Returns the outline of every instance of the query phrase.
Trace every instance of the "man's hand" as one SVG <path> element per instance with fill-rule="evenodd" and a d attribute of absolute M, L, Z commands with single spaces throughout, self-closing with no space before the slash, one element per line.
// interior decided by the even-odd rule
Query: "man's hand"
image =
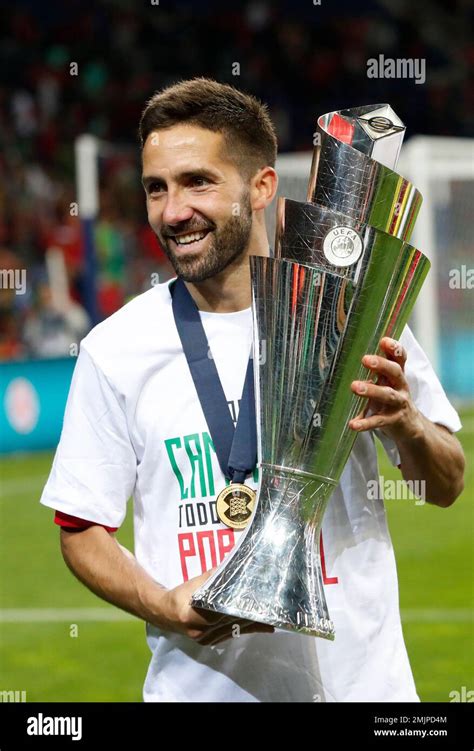
<path fill-rule="evenodd" d="M 256 632 L 270 633 L 274 632 L 273 626 L 224 615 L 192 607 L 190 603 L 192 595 L 217 569 L 213 569 L 165 592 L 159 627 L 183 634 L 202 645 L 213 645 L 240 634 Z M 167 621 L 163 625 L 163 615 Z"/>
<path fill-rule="evenodd" d="M 396 443 L 401 463 L 400 467 L 404 481 L 420 481 L 424 483 L 425 500 L 441 507 L 449 507 L 462 492 L 465 461 L 462 448 L 456 437 L 444 426 L 432 422 L 418 410 L 412 399 L 404 370 L 407 356 L 403 347 L 393 339 L 384 336 L 379 343 L 385 356 L 367 354 L 362 359 L 362 363 L 371 370 L 378 380 L 375 384 L 372 380 L 351 382 L 351 390 L 368 400 L 365 410 L 349 422 L 349 427 L 358 432 L 379 429 Z"/>
<path fill-rule="evenodd" d="M 385 356 L 367 354 L 362 359 L 362 363 L 372 371 L 377 378 L 377 384 L 373 380 L 361 381 L 352 381 L 351 390 L 369 400 L 365 411 L 349 422 L 349 427 L 360 432 L 372 429 L 380 429 L 388 436 L 394 440 L 413 440 L 420 436 L 424 429 L 421 415 L 412 400 L 404 371 L 407 355 L 400 343 L 388 337 L 381 338 L 380 344 Z M 367 411 L 373 412 L 369 416 L 365 416 Z"/>

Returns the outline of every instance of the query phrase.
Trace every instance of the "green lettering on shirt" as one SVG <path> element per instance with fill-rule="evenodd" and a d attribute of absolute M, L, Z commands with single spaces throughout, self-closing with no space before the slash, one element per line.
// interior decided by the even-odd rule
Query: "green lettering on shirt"
<path fill-rule="evenodd" d="M 179 484 L 181 499 L 196 498 L 196 473 L 199 479 L 200 498 L 208 495 L 212 497 L 216 496 L 215 482 L 213 470 L 212 455 L 216 453 L 212 439 L 208 431 L 201 434 L 196 433 L 178 437 L 169 438 L 164 441 L 171 466 L 174 474 Z M 177 453 L 184 448 L 189 461 L 189 467 L 191 474 L 191 480 L 189 485 L 185 486 L 185 481 L 182 473 L 179 468 L 177 460 Z M 253 482 L 258 483 L 259 472 L 257 465 L 252 472 Z M 231 483 L 226 477 L 225 482 L 226 486 Z M 189 473 L 185 472 L 185 476 Z"/>
<path fill-rule="evenodd" d="M 185 449 L 191 464 L 192 470 L 191 484 L 190 488 L 191 492 L 191 498 L 195 498 L 196 496 L 195 488 L 196 464 L 198 468 L 200 485 L 200 496 L 206 496 L 207 492 L 204 469 L 202 448 L 199 433 L 184 436 L 184 441 Z M 194 443 L 195 451 L 192 450 L 191 443 Z"/>
<path fill-rule="evenodd" d="M 180 489 L 181 496 L 181 500 L 184 500 L 188 498 L 188 489 L 185 489 L 183 477 L 178 466 L 174 456 L 173 449 L 173 445 L 180 449 L 182 445 L 179 436 L 174 438 L 166 439 L 165 444 L 168 456 L 174 473 L 178 481 Z"/>
<path fill-rule="evenodd" d="M 213 442 L 209 433 L 203 431 L 202 438 L 205 455 L 207 475 L 208 479 L 209 487 L 209 494 L 214 497 L 215 493 L 214 478 L 213 474 L 212 461 L 210 450 L 212 450 L 215 455 L 215 450 Z"/>

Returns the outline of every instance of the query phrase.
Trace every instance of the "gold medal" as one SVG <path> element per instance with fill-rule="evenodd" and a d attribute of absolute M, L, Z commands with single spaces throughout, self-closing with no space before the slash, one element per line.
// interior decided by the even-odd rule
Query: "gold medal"
<path fill-rule="evenodd" d="M 247 526 L 253 510 L 256 496 L 256 492 L 251 488 L 242 483 L 232 483 L 222 490 L 217 497 L 216 503 L 217 513 L 221 521 L 228 526 L 235 529 L 243 529 Z"/>

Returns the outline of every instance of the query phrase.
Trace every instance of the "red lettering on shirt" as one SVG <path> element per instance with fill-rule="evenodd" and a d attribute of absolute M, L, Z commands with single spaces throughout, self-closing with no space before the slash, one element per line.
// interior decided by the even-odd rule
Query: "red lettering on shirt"
<path fill-rule="evenodd" d="M 188 564 L 194 560 L 195 564 L 199 559 L 200 573 L 204 573 L 222 562 L 228 553 L 233 549 L 235 542 L 234 529 L 218 529 L 193 532 L 179 533 L 178 538 L 179 551 L 183 581 L 189 581 Z M 326 565 L 322 532 L 320 538 L 320 552 L 322 576 L 324 585 L 338 584 L 338 577 L 329 577 L 326 570 Z"/>
<path fill-rule="evenodd" d="M 227 554 L 233 549 L 235 543 L 235 539 L 234 530 L 230 528 L 226 529 L 221 529 L 217 530 L 217 535 L 219 551 L 219 558 L 221 562 Z"/>
<path fill-rule="evenodd" d="M 178 536 L 178 541 L 180 557 L 183 579 L 183 581 L 188 581 L 187 558 L 195 556 L 195 545 L 192 532 L 189 533 L 180 533 Z"/>
<path fill-rule="evenodd" d="M 181 533 L 178 534 L 178 544 L 183 581 L 188 581 L 190 577 L 188 567 L 191 562 L 197 563 L 199 560 L 200 573 L 203 573 L 215 567 L 222 562 L 228 553 L 233 549 L 235 542 L 234 529 L 219 529 L 217 530 L 209 530 Z"/>
<path fill-rule="evenodd" d="M 202 573 L 217 565 L 216 549 L 213 530 L 209 530 L 207 531 L 200 531 L 196 533 Z M 204 545 L 206 540 L 208 541 L 208 555 L 207 559 Z M 210 565 L 207 565 L 207 560 L 210 560 Z"/>

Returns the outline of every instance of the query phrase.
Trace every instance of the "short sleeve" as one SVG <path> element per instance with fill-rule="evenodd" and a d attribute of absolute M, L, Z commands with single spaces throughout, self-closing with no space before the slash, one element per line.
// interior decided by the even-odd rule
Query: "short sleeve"
<path fill-rule="evenodd" d="M 119 527 L 125 517 L 127 501 L 134 489 L 136 478 L 136 457 L 129 436 L 125 415 L 116 394 L 105 376 L 86 349 L 82 345 L 74 371 L 68 396 L 61 435 L 50 474 L 40 500 L 42 504 L 64 513 L 111 527 Z"/>
<path fill-rule="evenodd" d="M 405 367 L 405 374 L 409 385 L 412 398 L 415 404 L 422 414 L 433 422 L 444 426 L 452 432 L 456 432 L 461 429 L 462 425 L 458 414 L 450 402 L 428 358 L 408 326 L 406 326 L 399 340 L 407 353 L 407 359 Z M 401 463 L 398 450 L 394 441 L 383 434 L 379 429 L 375 433 L 383 445 L 388 458 L 395 467 Z"/>

